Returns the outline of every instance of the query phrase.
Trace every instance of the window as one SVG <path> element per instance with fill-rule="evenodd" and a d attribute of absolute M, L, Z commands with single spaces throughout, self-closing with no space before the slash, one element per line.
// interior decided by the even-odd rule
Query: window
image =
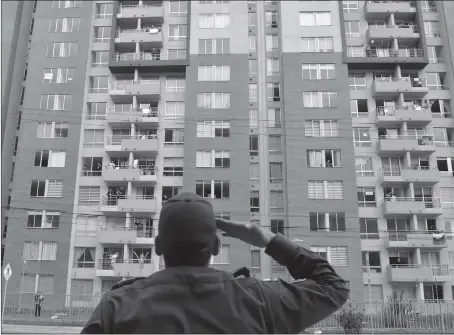
<path fill-rule="evenodd" d="M 104 146 L 104 129 L 85 129 L 84 132 L 84 138 L 83 147 L 88 148 L 100 148 Z"/>
<path fill-rule="evenodd" d="M 307 163 L 308 167 L 323 168 L 341 167 L 341 150 L 319 149 L 321 150 L 307 150 Z"/>
<path fill-rule="evenodd" d="M 268 144 L 269 148 L 269 152 L 280 153 L 281 153 L 282 149 L 282 136 L 280 135 L 269 135 L 269 142 Z"/>
<path fill-rule="evenodd" d="M 187 36 L 187 25 L 183 24 L 169 24 L 169 33 L 168 37 L 169 41 L 182 40 L 186 40 Z"/>
<path fill-rule="evenodd" d="M 350 100 L 350 104 L 351 112 L 352 117 L 362 117 L 367 118 L 368 116 L 368 110 L 367 99 L 359 99 L 355 100 Z"/>
<path fill-rule="evenodd" d="M 35 151 L 34 160 L 34 166 L 37 167 L 65 167 L 66 151 L 62 151 L 56 150 L 57 151 L 49 150 L 43 150 L 41 151 Z"/>
<path fill-rule="evenodd" d="M 197 123 L 197 138 L 212 137 L 230 137 L 230 122 L 226 121 L 205 121 Z"/>
<path fill-rule="evenodd" d="M 220 246 L 219 253 L 218 255 L 212 257 L 211 260 L 210 264 L 230 264 L 230 245 L 225 244 L 221 244 Z"/>
<path fill-rule="evenodd" d="M 331 79 L 335 79 L 335 65 L 333 64 L 304 64 L 303 63 L 302 68 L 303 79 L 316 80 Z"/>
<path fill-rule="evenodd" d="M 46 68 L 48 69 L 44 69 L 44 75 L 43 82 L 46 83 L 65 83 L 72 82 L 74 79 L 75 72 L 75 68 Z"/>
<path fill-rule="evenodd" d="M 169 1 L 169 13 L 173 15 L 179 16 L 183 16 L 187 14 L 188 8 L 188 2 L 186 1 Z"/>
<path fill-rule="evenodd" d="M 305 125 L 305 136 L 310 137 L 339 137 L 339 128 L 338 121 L 334 120 L 306 120 Z"/>
<path fill-rule="evenodd" d="M 249 112 L 249 124 L 250 128 L 256 128 L 258 125 L 258 110 L 256 109 L 250 109 Z"/>
<path fill-rule="evenodd" d="M 266 61 L 267 76 L 270 76 L 279 75 L 280 71 L 280 62 L 279 58 L 267 58 Z"/>
<path fill-rule="evenodd" d="M 113 4 L 107 3 L 98 3 L 100 4 L 96 4 L 96 17 L 99 18 L 108 18 L 112 16 L 113 14 Z"/>
<path fill-rule="evenodd" d="M 373 145 L 372 144 L 370 136 L 370 132 L 369 128 L 353 128 L 354 145 L 357 147 L 370 147 Z"/>
<path fill-rule="evenodd" d="M 441 175 L 449 176 L 453 176 L 454 170 L 454 157 L 437 157 L 437 164 L 438 170 L 443 174 Z"/>
<path fill-rule="evenodd" d="M 216 150 L 202 150 L 196 152 L 196 167 L 209 168 L 230 168 L 230 151 Z"/>
<path fill-rule="evenodd" d="M 93 292 L 94 280 L 90 279 L 73 279 L 71 283 L 71 291 L 73 296 L 72 299 L 74 301 L 92 301 L 93 299 Z"/>
<path fill-rule="evenodd" d="M 23 252 L 23 259 L 30 261 L 56 261 L 57 246 L 57 242 L 25 242 Z"/>
<path fill-rule="evenodd" d="M 361 37 L 361 26 L 360 21 L 345 21 L 344 24 L 345 29 L 345 33 L 346 37 L 351 38 L 357 38 Z"/>
<path fill-rule="evenodd" d="M 220 199 L 228 199 L 230 195 L 230 181 L 208 180 L 197 180 L 196 183 L 196 194 L 205 198 Z"/>
<path fill-rule="evenodd" d="M 345 213 L 339 212 L 327 213 L 313 212 L 309 212 L 310 226 L 310 231 L 345 231 Z"/>
<path fill-rule="evenodd" d="M 303 101 L 304 107 L 309 108 L 330 108 L 337 107 L 338 101 L 337 92 L 303 92 Z"/>
<path fill-rule="evenodd" d="M 359 12 L 359 1 L 347 1 L 343 0 L 342 3 L 344 13 L 348 13 L 352 12 L 355 13 Z"/>
<path fill-rule="evenodd" d="M 257 36 L 255 35 L 249 35 L 248 38 L 249 52 L 256 52 L 257 46 Z"/>
<path fill-rule="evenodd" d="M 41 229 L 58 228 L 59 226 L 60 218 L 60 214 L 61 213 L 57 212 L 37 211 L 28 212 L 28 214 L 26 227 L 29 228 L 43 228 Z"/>
<path fill-rule="evenodd" d="M 175 145 L 180 144 L 184 144 L 184 129 L 180 129 L 176 128 L 178 129 L 165 129 L 165 136 L 164 143 L 167 144 L 171 144 Z"/>
<path fill-rule="evenodd" d="M 273 128 L 280 128 L 281 126 L 281 112 L 280 108 L 268 108 L 268 117 L 267 119 L 268 127 Z"/>
<path fill-rule="evenodd" d="M 270 190 L 270 211 L 273 212 L 283 212 L 284 210 L 284 196 L 283 191 Z"/>
<path fill-rule="evenodd" d="M 441 90 L 445 88 L 444 82 L 443 77 L 442 79 L 443 74 L 438 72 L 426 72 L 425 77 L 426 75 L 426 83 L 427 87 L 431 90 Z"/>
<path fill-rule="evenodd" d="M 220 29 L 229 27 L 230 25 L 230 14 L 226 13 L 219 13 L 214 14 L 211 13 L 207 14 L 199 14 L 199 29 L 207 29 L 220 28 Z"/>
<path fill-rule="evenodd" d="M 311 246 L 310 250 L 318 254 L 322 257 L 326 259 L 332 266 L 348 266 L 348 261 L 347 246 Z"/>
<path fill-rule="evenodd" d="M 103 102 L 91 102 L 87 104 L 88 113 L 87 118 L 90 120 L 104 120 L 106 119 L 107 109 L 107 103 Z"/>
<path fill-rule="evenodd" d="M 279 36 L 277 35 L 271 35 L 267 34 L 265 37 L 265 42 L 266 50 L 267 52 L 278 51 L 279 49 Z"/>
<path fill-rule="evenodd" d="M 37 138 L 64 138 L 68 137 L 68 132 L 69 124 L 65 122 L 61 123 L 62 122 L 39 122 L 37 126 Z"/>
<path fill-rule="evenodd" d="M 250 193 L 250 212 L 253 213 L 258 213 L 260 210 L 260 202 L 259 191 L 257 190 L 251 190 Z"/>
<path fill-rule="evenodd" d="M 166 82 L 166 88 L 167 92 L 183 92 L 185 91 L 186 81 L 184 77 L 167 77 Z"/>
<path fill-rule="evenodd" d="M 349 75 L 349 86 L 351 90 L 363 90 L 367 88 L 365 73 L 354 73 L 350 72 Z"/>
<path fill-rule="evenodd" d="M 332 37 L 313 37 L 311 38 L 303 38 L 301 39 L 302 43 L 302 52 L 333 52 L 334 50 L 333 39 Z"/>
<path fill-rule="evenodd" d="M 282 163 L 280 162 L 273 162 L 269 163 L 270 183 L 282 183 L 283 181 L 283 174 Z"/>
<path fill-rule="evenodd" d="M 32 180 L 30 191 L 30 197 L 62 197 L 63 181 L 59 180 Z"/>
<path fill-rule="evenodd" d="M 230 52 L 230 39 L 228 38 L 218 38 L 216 39 L 199 39 L 199 54 L 229 54 Z"/>
<path fill-rule="evenodd" d="M 329 12 L 300 12 L 299 14 L 299 18 L 300 26 L 331 26 L 331 13 Z"/>
<path fill-rule="evenodd" d="M 285 235 L 284 232 L 284 220 L 278 219 L 274 219 L 272 220 L 271 221 L 271 231 L 275 234 L 280 234 Z"/>
<path fill-rule="evenodd" d="M 361 239 L 379 239 L 378 226 L 378 224 L 377 219 L 371 218 L 361 218 L 359 219 L 360 225 L 360 233 Z"/>
<path fill-rule="evenodd" d="M 249 146 L 250 156 L 258 156 L 258 135 L 250 135 L 249 138 Z"/>
<path fill-rule="evenodd" d="M 183 158 L 181 157 L 169 157 L 164 159 L 163 176 L 183 176 Z"/>
<path fill-rule="evenodd" d="M 265 14 L 265 24 L 267 28 L 278 28 L 278 16 L 277 11 L 266 11 Z"/>
<path fill-rule="evenodd" d="M 230 65 L 210 65 L 208 66 L 198 66 L 198 81 L 230 81 Z"/>
<path fill-rule="evenodd" d="M 100 201 L 100 187 L 98 186 L 80 186 L 79 189 L 79 205 L 98 205 Z"/>
<path fill-rule="evenodd" d="M 424 299 L 427 300 L 444 300 L 444 296 L 443 285 L 442 285 L 423 284 L 424 295 Z"/>
<path fill-rule="evenodd" d="M 162 189 L 162 201 L 165 201 L 171 198 L 180 193 L 181 189 L 181 187 L 171 186 L 163 186 Z"/>
<path fill-rule="evenodd" d="M 109 84 L 108 83 L 109 79 L 108 76 L 91 76 L 89 77 L 90 81 L 90 87 L 89 92 L 92 93 L 107 93 Z"/>
<path fill-rule="evenodd" d="M 61 1 L 54 0 L 53 3 L 52 8 L 77 8 L 82 6 L 82 0 L 77 0 L 73 1 L 67 0 L 59 0 Z"/>
<path fill-rule="evenodd" d="M 248 66 L 249 72 L 249 76 L 253 76 L 257 75 L 258 67 L 257 59 L 249 59 L 248 61 L 249 65 Z"/>
<path fill-rule="evenodd" d="M 260 173 L 259 172 L 259 163 L 250 163 L 250 179 L 253 180 L 258 180 L 259 178 Z"/>
<path fill-rule="evenodd" d="M 51 33 L 61 33 L 74 32 L 78 32 L 80 27 L 80 18 L 58 18 L 56 19 L 50 19 L 49 23 L 49 27 L 48 31 Z"/>
<path fill-rule="evenodd" d="M 439 37 L 441 36 L 440 29 L 440 25 L 438 21 L 424 21 L 424 28 L 426 36 L 427 37 Z"/>
<path fill-rule="evenodd" d="M 82 160 L 83 165 L 82 176 L 100 176 L 102 175 L 102 171 L 103 159 L 102 157 L 86 157 L 82 158 Z"/>
<path fill-rule="evenodd" d="M 94 42 L 103 43 L 109 42 L 111 38 L 112 32 L 112 27 L 108 26 L 95 26 L 94 29 Z"/>
<path fill-rule="evenodd" d="M 336 200 L 343 199 L 343 181 L 308 181 L 308 195 L 309 199 L 323 199 L 328 200 L 326 199 Z"/>
<path fill-rule="evenodd" d="M 97 68 L 103 67 L 107 67 L 108 66 L 109 58 L 109 52 L 107 51 L 93 51 L 92 54 L 92 67 Z"/>
<path fill-rule="evenodd" d="M 259 272 L 261 267 L 261 263 L 260 254 L 261 256 L 260 250 L 251 250 L 251 271 L 254 272 Z"/>
<path fill-rule="evenodd" d="M 51 58 L 55 57 L 56 58 L 67 57 L 76 56 L 77 54 L 77 43 L 71 42 L 50 42 L 52 43 L 47 43 L 46 56 L 46 57 Z"/>
<path fill-rule="evenodd" d="M 249 12 L 248 15 L 248 27 L 251 28 L 255 27 L 256 25 L 257 18 L 256 16 L 256 12 Z"/>
<path fill-rule="evenodd" d="M 357 176 L 366 177 L 370 177 L 374 176 L 374 173 L 372 161 L 372 157 L 355 157 L 355 164 L 356 174 Z"/>
<path fill-rule="evenodd" d="M 39 291 L 44 294 L 53 294 L 54 279 L 54 275 L 38 274 L 30 274 L 24 273 L 22 279 L 22 293 L 35 293 Z"/>
<path fill-rule="evenodd" d="M 440 187 L 440 189 L 442 205 L 443 208 L 454 208 L 454 187 Z"/>
<path fill-rule="evenodd" d="M 210 1 L 199 1 L 200 4 L 226 4 L 230 2 L 227 0 L 212 0 Z"/>
<path fill-rule="evenodd" d="M 185 103 L 181 101 L 176 102 L 172 102 L 166 101 L 165 104 L 165 117 L 168 119 L 172 119 L 176 120 L 177 119 L 184 118 L 185 112 Z"/>
<path fill-rule="evenodd" d="M 40 108 L 40 109 L 47 110 L 69 110 L 71 109 L 72 101 L 72 95 L 66 94 L 43 94 L 45 95 L 41 95 Z"/>
<path fill-rule="evenodd" d="M 358 187 L 357 190 L 358 206 L 361 207 L 376 207 L 376 201 L 375 188 L 373 187 Z"/>
<path fill-rule="evenodd" d="M 197 108 L 208 109 L 226 109 L 230 108 L 230 93 L 197 93 Z"/>
<path fill-rule="evenodd" d="M 254 103 L 258 102 L 258 85 L 256 84 L 249 84 L 249 101 L 250 103 Z"/>
<path fill-rule="evenodd" d="M 280 101 L 280 83 L 267 83 L 267 100 L 271 102 L 275 102 Z"/>

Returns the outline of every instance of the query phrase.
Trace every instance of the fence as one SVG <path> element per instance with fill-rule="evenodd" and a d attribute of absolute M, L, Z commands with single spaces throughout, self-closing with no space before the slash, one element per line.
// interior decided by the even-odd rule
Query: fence
<path fill-rule="evenodd" d="M 407 333 L 411 334 L 420 333 L 444 334 L 454 333 L 454 301 L 441 301 L 437 302 L 431 301 L 400 300 L 396 302 L 349 302 L 345 304 L 343 309 L 350 305 L 357 311 L 364 315 L 363 328 L 363 333 Z M 7 294 L 6 300 L 4 324 L 20 324 L 72 326 L 83 326 L 88 319 L 99 302 L 102 294 L 64 296 L 45 294 L 40 315 L 36 315 L 34 293 L 25 294 Z M 308 331 L 320 330 L 324 333 L 344 333 L 336 318 L 340 310 L 312 327 Z"/>

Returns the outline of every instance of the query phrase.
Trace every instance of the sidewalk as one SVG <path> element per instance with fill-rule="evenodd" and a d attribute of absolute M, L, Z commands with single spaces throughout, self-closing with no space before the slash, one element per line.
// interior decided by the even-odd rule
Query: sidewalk
<path fill-rule="evenodd" d="M 7 324 L 1 326 L 2 333 L 7 334 L 80 334 L 82 327 L 72 327 L 50 326 L 45 326 L 23 325 L 15 325 Z"/>

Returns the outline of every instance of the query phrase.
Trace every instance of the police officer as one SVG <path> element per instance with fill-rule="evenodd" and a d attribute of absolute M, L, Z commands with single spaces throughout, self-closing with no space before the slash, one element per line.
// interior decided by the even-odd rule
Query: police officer
<path fill-rule="evenodd" d="M 191 193 L 182 193 L 165 202 L 161 212 L 155 244 L 156 254 L 164 257 L 166 268 L 147 277 L 127 280 L 114 285 L 111 291 L 105 294 L 81 333 L 298 333 L 320 321 L 341 307 L 347 299 L 349 291 L 345 282 L 322 257 L 288 240 L 282 234 L 275 234 L 254 224 L 234 222 L 215 218 L 212 205 L 203 198 Z M 209 268 L 210 258 L 219 253 L 220 241 L 217 235 L 217 229 L 221 230 L 224 236 L 235 238 L 254 246 L 265 249 L 266 253 L 279 263 L 285 266 L 296 281 L 264 281 L 253 278 L 236 278 L 230 273 Z"/>

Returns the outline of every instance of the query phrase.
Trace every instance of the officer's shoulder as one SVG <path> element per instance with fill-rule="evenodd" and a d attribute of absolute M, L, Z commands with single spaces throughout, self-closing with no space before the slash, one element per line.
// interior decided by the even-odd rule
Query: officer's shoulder
<path fill-rule="evenodd" d="M 137 278 L 132 278 L 124 280 L 121 281 L 117 283 L 112 286 L 111 291 L 115 290 L 119 288 L 123 288 L 127 286 L 131 285 L 137 281 L 140 280 L 144 279 L 146 277 L 135 277 Z"/>

